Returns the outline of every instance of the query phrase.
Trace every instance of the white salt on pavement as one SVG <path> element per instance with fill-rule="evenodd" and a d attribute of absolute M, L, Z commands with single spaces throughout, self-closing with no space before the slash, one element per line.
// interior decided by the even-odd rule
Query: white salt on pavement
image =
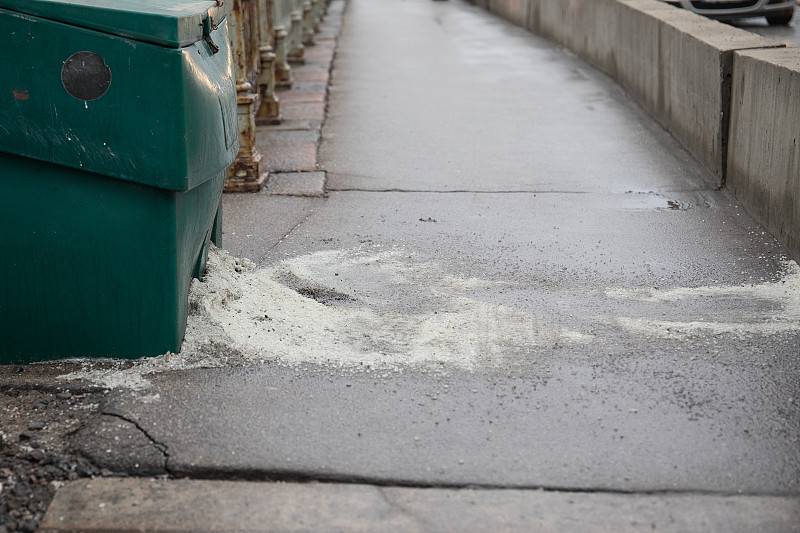
<path fill-rule="evenodd" d="M 84 370 L 61 376 L 64 380 L 85 379 L 105 387 L 141 389 L 149 384 L 147 376 L 160 371 L 252 365 L 268 362 L 294 366 L 307 363 L 350 369 L 400 369 L 405 367 L 473 369 L 501 364 L 512 346 L 543 346 L 590 342 L 592 336 L 557 327 L 520 310 L 471 298 L 468 291 L 489 287 L 493 283 L 473 278 L 456 278 L 446 274 L 438 265 L 416 261 L 403 251 L 346 250 L 318 252 L 284 261 L 270 268 L 255 269 L 251 261 L 234 258 L 222 250 L 211 249 L 204 281 L 192 280 L 187 331 L 180 353 L 136 360 L 130 368 L 93 368 L 93 361 L 85 360 Z M 384 296 L 363 291 L 347 294 L 328 287 L 341 271 L 351 278 L 370 278 L 395 287 L 409 287 L 417 291 L 415 305 L 391 305 Z"/>
<path fill-rule="evenodd" d="M 641 317 L 620 317 L 616 319 L 617 324 L 630 332 L 655 338 L 681 339 L 701 335 L 734 335 L 739 337 L 753 335 L 769 335 L 800 331 L 800 268 L 795 261 L 786 261 L 782 278 L 774 282 L 749 283 L 745 281 L 738 285 L 727 285 L 686 288 L 636 290 L 624 289 L 607 289 L 605 293 L 609 298 L 653 304 L 668 304 L 673 308 L 686 308 L 685 320 L 670 320 Z M 749 307 L 747 313 L 741 312 L 745 302 L 762 304 Z M 697 310 L 703 307 L 707 308 L 703 314 Z"/>
<path fill-rule="evenodd" d="M 147 375 L 173 370 L 253 365 L 269 363 L 293 366 L 308 363 L 344 369 L 400 370 L 405 368 L 473 370 L 503 366 L 530 348 L 585 344 L 598 341 L 593 335 L 564 327 L 510 306 L 486 302 L 474 297 L 476 290 L 497 288 L 501 282 L 451 276 L 435 263 L 418 260 L 401 248 L 386 250 L 371 248 L 317 252 L 289 259 L 267 268 L 256 269 L 252 262 L 213 248 L 209 253 L 208 272 L 203 281 L 193 280 L 190 293 L 188 326 L 181 353 L 137 360 L 127 369 L 121 364 L 99 369 L 88 359 L 82 371 L 66 375 L 62 379 L 85 379 L 105 387 L 143 389 L 149 385 Z M 633 300 L 658 303 L 722 297 L 726 300 L 760 298 L 775 302 L 773 317 L 755 317 L 750 321 L 721 324 L 697 315 L 684 323 L 670 323 L 639 317 L 592 317 L 596 323 L 611 322 L 632 334 L 659 337 L 699 331 L 764 333 L 800 329 L 800 268 L 791 261 L 782 280 L 743 287 L 709 287 L 643 291 L 608 289 L 604 296 L 610 300 Z"/>

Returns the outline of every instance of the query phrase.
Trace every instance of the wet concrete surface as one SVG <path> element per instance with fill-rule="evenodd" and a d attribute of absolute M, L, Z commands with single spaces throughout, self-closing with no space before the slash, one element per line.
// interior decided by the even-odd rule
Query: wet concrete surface
<path fill-rule="evenodd" d="M 413 2 L 393 11 L 391 33 L 366 19 L 382 16 L 356 4 L 351 7 L 351 19 L 364 18 L 357 31 L 344 36 L 348 51 L 339 53 L 330 91 L 331 104 L 320 151 L 331 190 L 368 190 L 580 192 L 612 191 L 695 190 L 710 179 L 699 165 L 615 84 L 566 52 L 498 19 L 481 17 L 472 12 L 443 5 L 432 8 Z M 377 54 L 375 42 L 382 42 Z"/>
<path fill-rule="evenodd" d="M 775 509 L 764 496 L 781 496 L 790 509 L 800 493 L 800 297 L 797 270 L 783 250 L 723 189 L 616 85 L 569 54 L 464 2 L 350 0 L 336 59 L 318 163 L 327 174 L 328 197 L 304 198 L 263 194 L 225 196 L 225 246 L 232 254 L 252 258 L 264 271 L 292 260 L 301 267 L 276 280 L 313 301 L 319 318 L 340 311 L 344 326 L 314 340 L 307 353 L 330 352 L 328 361 L 308 362 L 301 347 L 287 360 L 276 355 L 258 366 L 188 370 L 151 375 L 147 390 L 113 390 L 105 397 L 97 424 L 76 436 L 75 446 L 90 458 L 135 476 L 137 469 L 184 478 L 354 482 L 415 487 L 484 487 L 565 491 L 581 502 L 594 492 L 680 494 L 695 498 L 740 495 L 752 506 L 751 519 L 770 518 Z M 789 530 L 795 515 L 777 517 L 774 531 Z M 703 519 L 722 525 L 711 511 Z"/>
<path fill-rule="evenodd" d="M 798 408 L 786 395 L 797 387 L 786 375 L 796 375 L 798 365 L 722 359 L 702 348 L 677 350 L 673 343 L 655 343 L 647 348 L 546 348 L 518 354 L 516 363 L 494 371 L 467 372 L 445 368 L 423 372 L 411 370 L 342 371 L 311 366 L 292 369 L 268 366 L 246 370 L 197 370 L 157 380 L 154 386 L 161 400 L 145 408 L 133 397 L 123 394 L 111 399 L 106 412 L 137 422 L 167 453 L 166 471 L 178 477 L 357 481 L 383 485 L 508 487 L 623 492 L 704 492 L 726 494 L 797 494 L 796 427 Z M 102 457 L 127 452 L 124 448 L 88 445 Z M 150 471 L 164 460 L 155 454 L 153 467 L 142 453 L 139 468 Z"/>
<path fill-rule="evenodd" d="M 255 194 L 235 193 L 225 195 L 223 209 L 225 223 L 223 227 L 223 248 L 236 250 L 237 255 L 257 261 L 297 226 L 307 218 L 322 201 L 320 198 L 283 196 L 280 201 L 271 201 L 269 189 Z M 265 212 L 269 214 L 270 222 L 264 222 Z"/>
<path fill-rule="evenodd" d="M 731 196 L 710 186 L 707 174 L 614 85 L 567 53 L 462 3 L 352 1 L 334 72 L 330 115 L 323 131 L 321 166 L 328 171 L 329 198 L 227 197 L 236 204 L 226 244 L 234 253 L 252 256 L 261 266 L 328 251 L 392 255 L 392 270 L 342 266 L 305 281 L 349 298 L 324 302 L 328 306 L 362 306 L 377 316 L 414 318 L 480 302 L 503 314 L 510 308 L 537 331 L 521 333 L 510 320 L 476 322 L 493 332 L 439 331 L 441 350 L 464 347 L 464 334 L 474 335 L 468 365 L 434 362 L 418 367 L 373 359 L 375 353 L 403 350 L 406 340 L 379 338 L 356 367 L 334 359 L 324 365 L 289 366 L 280 360 L 247 369 L 199 370 L 157 376 L 147 394 L 160 400 L 143 404 L 135 392 L 112 392 L 104 412 L 136 423 L 167 454 L 166 471 L 176 476 L 263 479 L 320 479 L 423 486 L 547 487 L 562 490 L 630 492 L 659 491 L 797 495 L 800 484 L 800 368 L 796 352 L 800 333 L 795 276 L 782 248 L 744 213 Z M 277 209 L 296 210 L 280 230 L 254 222 Z M 444 293 L 443 277 L 464 281 L 456 292 Z M 349 335 L 370 334 L 371 325 L 352 323 Z M 107 453 L 102 446 L 88 442 L 85 453 Z M 240 239 L 243 226 L 254 233 L 253 242 Z M 389 33 L 373 20 L 394 20 Z M 503 42 L 504 46 L 478 48 L 476 44 Z M 241 217 L 246 203 L 253 218 Z M 469 127 L 456 127 L 468 115 Z"/>

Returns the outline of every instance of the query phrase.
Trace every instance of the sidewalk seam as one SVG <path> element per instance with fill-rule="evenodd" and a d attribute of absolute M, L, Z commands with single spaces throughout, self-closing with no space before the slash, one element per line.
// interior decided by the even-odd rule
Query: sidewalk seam
<path fill-rule="evenodd" d="M 620 489 L 609 487 L 581 487 L 546 485 L 507 485 L 491 483 L 462 483 L 456 482 L 424 483 L 392 479 L 371 478 L 357 475 L 308 473 L 284 471 L 226 469 L 221 470 L 209 469 L 200 469 L 196 468 L 176 469 L 175 474 L 170 473 L 173 478 L 183 478 L 195 480 L 242 482 L 295 483 L 311 483 L 337 485 L 366 485 L 378 488 L 395 488 L 461 490 L 532 491 L 538 491 L 550 493 L 656 496 L 683 495 L 727 497 L 753 497 L 800 498 L 800 492 L 755 492 L 721 491 L 698 489 Z"/>

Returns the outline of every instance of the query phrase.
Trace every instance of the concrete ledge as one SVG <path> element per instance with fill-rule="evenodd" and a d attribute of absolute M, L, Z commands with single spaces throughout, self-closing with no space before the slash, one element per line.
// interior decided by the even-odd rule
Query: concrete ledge
<path fill-rule="evenodd" d="M 793 257 L 800 258 L 800 49 L 790 48 L 735 53 L 732 99 L 727 185 L 747 210 L 790 251 Z"/>
<path fill-rule="evenodd" d="M 700 494 L 659 494 L 649 495 L 554 492 L 535 490 L 467 489 L 383 487 L 342 484 L 255 483 L 249 482 L 99 478 L 72 482 L 57 492 L 38 531 L 42 533 L 137 531 L 174 533 L 235 531 L 244 532 L 414 532 L 449 531 L 489 532 L 520 532 L 539 531 L 572 532 L 710 531 L 732 533 L 757 531 L 761 533 L 794 531 L 800 517 L 796 497 L 738 496 Z"/>
<path fill-rule="evenodd" d="M 627 0 L 619 2 L 620 20 L 624 26 L 618 28 L 618 34 L 623 36 L 620 49 L 627 50 L 626 54 L 615 53 L 615 62 L 604 69 L 616 77 L 662 125 L 714 175 L 719 186 L 725 182 L 727 139 L 730 104 L 730 83 L 732 72 L 733 52 L 737 50 L 784 46 L 774 41 L 676 8 L 651 0 Z"/>

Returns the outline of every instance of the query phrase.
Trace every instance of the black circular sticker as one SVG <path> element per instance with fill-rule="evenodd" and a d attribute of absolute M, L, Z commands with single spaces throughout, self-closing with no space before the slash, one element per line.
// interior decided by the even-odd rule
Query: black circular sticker
<path fill-rule="evenodd" d="M 82 51 L 72 55 L 63 64 L 61 75 L 62 84 L 69 94 L 77 99 L 85 101 L 96 100 L 106 93 L 111 83 L 111 71 L 100 55 L 92 52 Z"/>

